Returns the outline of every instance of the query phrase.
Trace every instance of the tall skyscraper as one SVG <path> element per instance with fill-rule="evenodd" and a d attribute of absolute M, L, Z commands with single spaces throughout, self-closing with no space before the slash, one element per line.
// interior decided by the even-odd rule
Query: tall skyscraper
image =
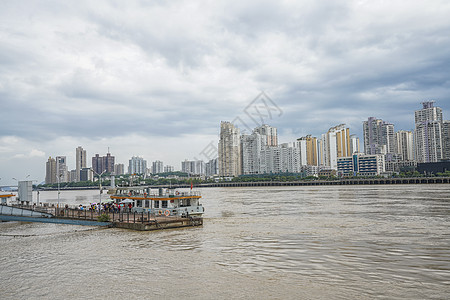
<path fill-rule="evenodd" d="M 269 126 L 269 125 L 264 124 L 254 129 L 254 132 L 256 132 L 262 135 L 266 136 L 267 142 L 266 141 L 267 146 L 276 146 L 278 145 L 277 132 L 277 128 Z"/>
<path fill-rule="evenodd" d="M 86 150 L 85 150 L 80 146 L 76 148 L 76 180 L 74 181 L 80 181 L 80 173 L 81 169 L 86 168 Z"/>
<path fill-rule="evenodd" d="M 399 155 L 400 154 L 402 160 L 405 161 L 413 161 L 414 159 L 414 151 L 413 134 L 411 131 L 399 130 L 396 134 L 396 144 L 397 142 L 396 151 Z"/>
<path fill-rule="evenodd" d="M 263 149 L 267 146 L 267 137 L 258 133 L 259 132 L 255 131 L 250 135 L 241 135 L 241 144 L 242 166 L 242 174 L 260 174 L 261 172 L 260 168 L 261 162 L 261 153 Z"/>
<path fill-rule="evenodd" d="M 434 107 L 434 101 L 421 102 L 423 106 L 421 110 L 415 111 L 415 142 L 416 150 L 415 148 L 417 162 L 421 163 L 436 162 L 443 158 L 443 138 L 442 130 L 443 124 L 442 109 L 438 107 Z"/>
<path fill-rule="evenodd" d="M 364 150 L 366 154 L 380 154 L 395 153 L 395 138 L 394 125 L 373 117 L 369 117 L 368 120 L 363 122 L 364 144 Z"/>
<path fill-rule="evenodd" d="M 54 158 L 50 157 L 49 157 L 47 162 L 46 163 L 46 172 L 45 183 L 48 184 L 52 184 L 57 183 L 57 178 L 56 161 Z"/>
<path fill-rule="evenodd" d="M 322 139 L 320 144 L 321 160 L 321 165 L 329 167 L 332 169 L 337 170 L 337 159 L 340 157 L 347 157 L 351 155 L 351 149 L 349 129 L 345 127 L 345 124 L 340 124 L 340 125 L 330 128 L 327 133 L 322 135 Z"/>
<path fill-rule="evenodd" d="M 351 154 L 360 153 L 360 142 L 359 138 L 355 135 L 350 135 L 350 152 Z"/>
<path fill-rule="evenodd" d="M 59 178 L 59 182 L 68 182 L 69 180 L 68 175 L 69 177 L 66 161 L 66 156 L 57 156 L 55 160 L 56 162 L 56 168 L 57 182 Z"/>
<path fill-rule="evenodd" d="M 307 135 L 307 136 L 297 139 L 297 145 L 300 149 L 301 161 L 301 165 L 312 165 L 317 166 L 318 164 L 318 142 L 316 137 L 312 137 L 311 135 Z"/>
<path fill-rule="evenodd" d="M 98 153 L 93 157 L 92 158 L 92 168 L 95 173 L 100 174 L 104 171 L 107 173 L 113 173 L 114 171 L 115 157 L 113 156 L 108 152 L 106 156 L 100 157 Z"/>
<path fill-rule="evenodd" d="M 147 161 L 140 157 L 133 156 L 129 161 L 128 172 L 130 174 L 145 174 L 147 169 Z"/>
<path fill-rule="evenodd" d="M 228 122 L 221 122 L 220 138 L 218 146 L 219 162 L 219 176 L 239 176 L 242 171 L 242 162 L 240 140 L 240 132 L 239 128 L 236 128 L 232 123 Z"/>
<path fill-rule="evenodd" d="M 443 154 L 443 158 L 447 160 L 450 160 L 450 122 L 448 119 L 447 121 L 443 121 L 443 149 L 444 147 Z"/>

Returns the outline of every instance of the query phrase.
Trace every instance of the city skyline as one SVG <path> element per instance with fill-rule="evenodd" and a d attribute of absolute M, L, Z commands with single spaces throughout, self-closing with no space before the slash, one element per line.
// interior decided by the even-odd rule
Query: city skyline
<path fill-rule="evenodd" d="M 245 109 L 264 90 L 280 110 L 264 122 L 278 129 L 279 143 L 289 142 L 306 135 L 318 136 L 337 124 L 344 123 L 363 141 L 362 122 L 373 116 L 395 125 L 395 130 L 414 130 L 414 111 L 420 109 L 420 102 L 434 100 L 448 119 L 450 111 L 448 75 L 447 71 L 450 60 L 448 31 L 450 8 L 445 1 L 407 3 L 396 1 L 384 4 L 347 1 L 324 4 L 308 1 L 279 4 L 267 2 L 249 2 L 231 5 L 227 2 L 193 4 L 186 2 L 147 5 L 132 1 L 115 6 L 108 2 L 66 4 L 42 1 L 23 4 L 11 2 L 2 5 L 0 12 L 3 21 L 0 30 L 0 99 L 3 115 L 0 131 L 0 185 L 17 184 L 12 178 L 43 181 L 45 176 L 44 166 L 49 156 L 66 156 L 68 169 L 75 169 L 75 148 L 81 145 L 89 158 L 110 148 L 117 162 L 125 164 L 133 156 L 143 156 L 149 161 L 160 160 L 177 168 L 182 160 L 204 159 L 200 154 L 212 142 L 217 143 L 219 133 L 218 122 L 245 116 Z"/>

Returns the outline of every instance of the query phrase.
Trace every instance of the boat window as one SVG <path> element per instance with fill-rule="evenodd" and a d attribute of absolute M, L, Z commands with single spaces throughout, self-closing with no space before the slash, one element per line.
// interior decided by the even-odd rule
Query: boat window
<path fill-rule="evenodd" d="M 190 199 L 185 199 L 185 206 L 190 206 L 191 204 L 190 203 Z"/>
<path fill-rule="evenodd" d="M 155 201 L 154 203 L 154 207 L 157 208 L 159 208 L 159 201 Z"/>
<path fill-rule="evenodd" d="M 142 200 L 137 200 L 137 202 L 136 206 L 138 207 L 142 207 Z"/>
<path fill-rule="evenodd" d="M 145 208 L 149 208 L 149 203 L 150 201 L 149 200 L 145 200 Z"/>
<path fill-rule="evenodd" d="M 162 206 L 160 207 L 164 208 L 167 208 L 168 206 L 168 201 L 160 201 L 162 202 Z"/>

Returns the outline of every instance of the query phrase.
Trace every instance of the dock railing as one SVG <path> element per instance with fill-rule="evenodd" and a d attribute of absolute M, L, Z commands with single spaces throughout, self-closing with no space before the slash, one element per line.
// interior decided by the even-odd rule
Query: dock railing
<path fill-rule="evenodd" d="M 154 211 L 139 212 L 131 211 L 127 208 L 121 209 L 114 208 L 103 210 L 85 208 L 81 209 L 77 207 L 71 207 L 67 206 L 61 207 L 44 203 L 40 205 L 33 204 L 33 205 L 20 204 L 8 205 L 14 207 L 52 214 L 57 218 L 71 219 L 80 220 L 97 221 L 102 217 L 102 221 L 130 223 L 149 223 L 168 222 L 182 218 L 181 216 L 173 216 L 175 215 L 165 216 L 164 214 L 160 215 L 157 211 L 153 212 Z"/>

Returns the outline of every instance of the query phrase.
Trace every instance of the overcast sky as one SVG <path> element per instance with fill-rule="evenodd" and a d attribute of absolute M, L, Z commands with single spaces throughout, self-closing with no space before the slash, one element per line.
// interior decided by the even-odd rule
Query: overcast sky
<path fill-rule="evenodd" d="M 345 122 L 362 140 L 362 122 L 372 116 L 394 123 L 396 129 L 414 129 L 414 111 L 421 108 L 420 102 L 432 99 L 444 110 L 444 119 L 450 119 L 450 1 L 316 1 L 111 1 L 38 1 L 2 0 L 0 4 L 0 179 L 0 185 L 15 184 L 13 177 L 22 180 L 27 176 L 38 183 L 45 179 L 45 163 L 49 156 L 67 155 L 69 169 L 75 168 L 75 147 L 82 146 L 90 157 L 96 154 L 105 155 L 109 147 L 117 162 L 127 166 L 132 155 L 142 156 L 149 162 L 160 160 L 180 170 L 182 160 L 198 158 L 206 160 L 209 144 L 217 145 L 220 122 L 236 120 L 252 128 L 262 121 L 278 128 L 280 142 L 288 142 L 307 134 L 318 136 L 334 126 Z M 263 90 L 269 98 L 256 98 Z M 252 115 L 258 108 L 263 117 Z"/>

